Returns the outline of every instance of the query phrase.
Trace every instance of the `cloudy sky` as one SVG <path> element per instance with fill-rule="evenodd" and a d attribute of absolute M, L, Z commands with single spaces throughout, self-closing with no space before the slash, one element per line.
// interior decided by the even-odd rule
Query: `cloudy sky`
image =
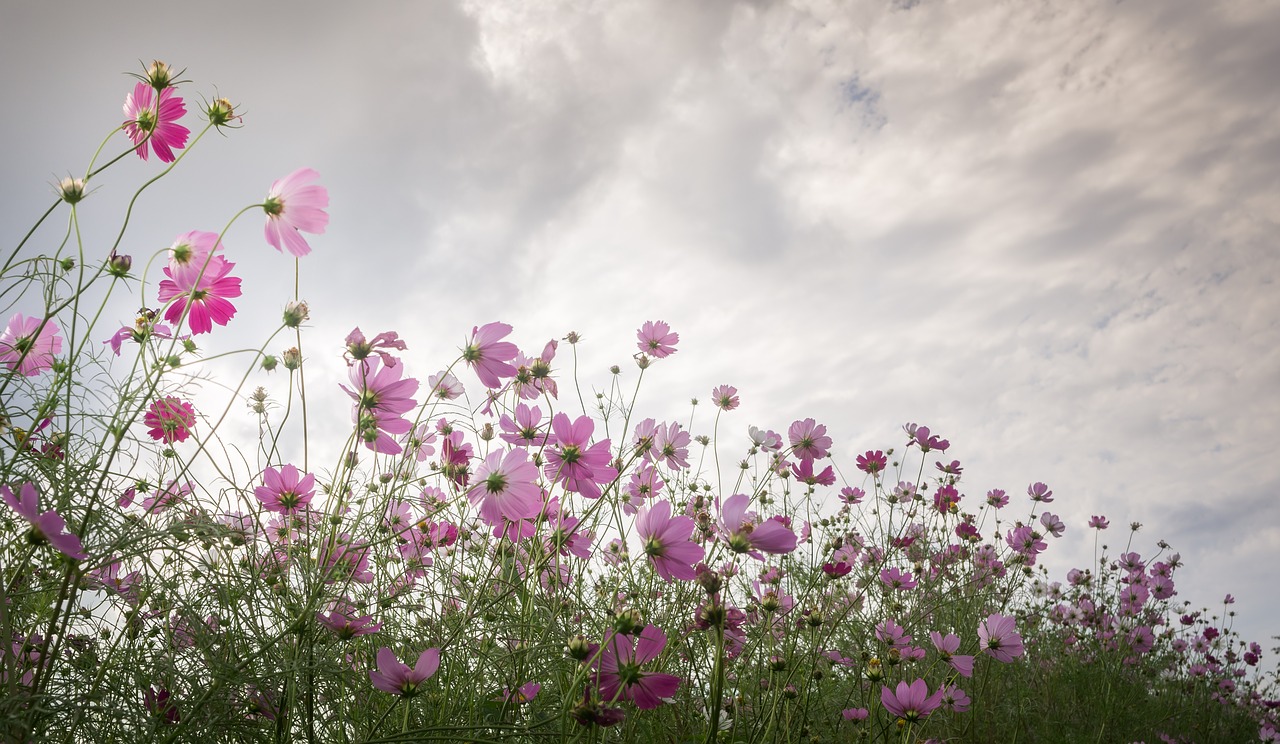
<path fill-rule="evenodd" d="M 608 364 L 630 365 L 635 330 L 647 319 L 666 319 L 681 335 L 680 352 L 649 371 L 639 403 L 655 415 L 688 418 L 688 402 L 724 382 L 738 386 L 744 403 L 727 425 L 782 428 L 795 418 L 816 417 L 836 436 L 837 464 L 852 476 L 856 453 L 902 444 L 901 424 L 922 422 L 950 439 L 971 499 L 996 486 L 1020 494 L 1032 480 L 1050 483 L 1068 530 L 1048 563 L 1059 572 L 1091 560 L 1090 514 L 1110 517 L 1109 543 L 1122 545 L 1129 521 L 1144 523 L 1133 544 L 1145 554 L 1163 537 L 1184 556 L 1179 597 L 1207 606 L 1234 592 L 1238 630 L 1258 641 L 1280 632 L 1280 602 L 1271 575 L 1280 557 L 1280 303 L 1277 217 L 1280 213 L 1280 6 L 1263 1 L 894 2 L 224 3 L 156 8 L 155 3 L 28 3 L 0 2 L 0 84 L 8 113 L 0 122 L 0 242 L 12 246 L 50 201 L 49 182 L 82 169 L 114 125 L 139 62 L 157 58 L 187 69 L 189 107 L 220 94 L 244 112 L 244 129 L 202 140 L 179 169 L 142 199 L 125 251 L 144 257 L 190 229 L 219 230 L 237 208 L 260 200 L 272 181 L 303 165 L 317 169 L 331 193 L 331 226 L 302 264 L 302 294 L 313 306 L 308 356 L 316 409 L 345 426 L 337 348 L 350 328 L 400 331 L 411 371 L 424 378 L 449 362 L 473 325 L 503 319 L 526 350 L 576 329 L 585 383 L 606 385 Z M 216 349 L 274 323 L 292 285 L 292 262 L 264 245 L 257 215 L 236 225 L 225 240 L 247 293 L 226 336 L 208 341 Z M 119 205 L 158 165 L 127 160 L 84 205 L 87 251 L 105 253 L 119 226 Z M 57 243 L 59 227 L 39 235 L 42 249 Z M 694 431 L 710 428 L 705 407 Z M 121 304 L 120 322 L 140 303 Z"/>

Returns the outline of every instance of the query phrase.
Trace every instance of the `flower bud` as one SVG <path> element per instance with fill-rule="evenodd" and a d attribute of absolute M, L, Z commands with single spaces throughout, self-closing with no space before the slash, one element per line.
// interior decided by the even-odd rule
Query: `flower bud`
<path fill-rule="evenodd" d="M 567 334 L 565 338 L 570 344 L 576 344 L 581 340 L 581 336 L 576 332 L 572 331 Z"/>
<path fill-rule="evenodd" d="M 147 67 L 145 77 L 146 82 L 157 91 L 161 91 L 173 85 L 175 74 L 171 66 L 159 60 L 153 60 L 153 62 Z"/>
<path fill-rule="evenodd" d="M 568 640 L 565 651 L 568 656 L 578 661 L 585 660 L 589 655 L 591 651 L 590 646 L 591 645 L 585 637 L 581 635 L 575 635 Z"/>
<path fill-rule="evenodd" d="M 283 312 L 283 321 L 286 326 L 292 328 L 296 328 L 302 323 L 309 320 L 309 308 L 306 302 L 300 301 L 291 301 L 287 303 Z"/>
<path fill-rule="evenodd" d="M 275 370 L 278 364 L 278 358 L 273 355 L 265 355 L 262 360 L 261 367 L 265 371 L 270 372 Z"/>
<path fill-rule="evenodd" d="M 234 114 L 234 106 L 227 98 L 216 98 L 206 107 L 206 113 L 211 124 L 215 126 L 227 126 L 232 120 L 239 121 L 243 118 Z"/>
<path fill-rule="evenodd" d="M 282 360 L 285 368 L 291 371 L 299 369 L 301 365 L 302 361 L 300 350 L 296 347 L 292 347 L 283 351 Z"/>
<path fill-rule="evenodd" d="M 67 177 L 61 180 L 58 185 L 57 190 L 60 197 L 69 204 L 76 204 L 84 198 L 85 194 L 85 183 L 84 179 Z"/>
<path fill-rule="evenodd" d="M 635 609 L 629 609 L 619 612 L 615 617 L 613 623 L 614 629 L 619 633 L 625 635 L 630 635 L 642 629 L 643 627 L 642 617 L 639 611 Z"/>
<path fill-rule="evenodd" d="M 113 276 L 117 278 L 126 278 L 132 266 L 132 260 L 130 255 L 125 255 L 117 254 L 113 252 L 108 260 L 108 272 Z"/>

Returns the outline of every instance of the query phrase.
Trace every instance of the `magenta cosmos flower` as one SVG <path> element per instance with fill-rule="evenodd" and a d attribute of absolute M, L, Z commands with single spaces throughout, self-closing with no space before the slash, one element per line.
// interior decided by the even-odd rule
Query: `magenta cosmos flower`
<path fill-rule="evenodd" d="M 930 695 L 927 684 L 923 679 L 918 679 L 909 685 L 904 680 L 898 683 L 895 691 L 891 692 L 888 687 L 882 687 L 881 702 L 891 715 L 909 722 L 914 722 L 926 717 L 938 707 L 941 701 L 940 691 Z"/>
<path fill-rule="evenodd" d="M 340 386 L 354 401 L 352 415 L 361 439 L 369 449 L 384 454 L 400 454 L 404 449 L 393 439 L 409 433 L 414 426 L 401 415 L 416 407 L 416 401 L 411 398 L 419 386 L 419 380 L 412 378 L 401 379 L 404 372 L 404 364 L 384 365 L 380 356 L 371 356 L 353 364 L 349 369 L 349 378 L 353 387 Z"/>
<path fill-rule="evenodd" d="M 0 498 L 31 525 L 28 540 L 35 545 L 49 545 L 59 552 L 73 559 L 82 560 L 86 558 L 80 538 L 67 532 L 65 520 L 53 510 L 41 513 L 39 509 L 39 494 L 35 486 L 29 482 L 22 485 L 19 490 L 19 495 L 15 496 L 8 485 L 0 485 Z"/>
<path fill-rule="evenodd" d="M 167 396 L 153 402 L 144 417 L 144 423 L 148 428 L 148 433 L 153 439 L 170 444 L 185 441 L 189 436 L 196 423 L 195 411 L 190 404 L 175 397 Z"/>
<path fill-rule="evenodd" d="M 401 663 L 392 651 L 386 647 L 382 647 L 377 654 L 377 669 L 369 671 L 372 684 L 379 690 L 409 698 L 418 694 L 420 685 L 435 674 L 440 665 L 440 651 L 436 648 L 429 648 L 421 653 L 414 667 Z"/>
<path fill-rule="evenodd" d="M 727 544 L 731 550 L 741 553 L 745 552 L 758 560 L 763 560 L 762 552 L 777 554 L 791 553 L 798 543 L 795 533 L 775 517 L 754 524 L 755 515 L 746 512 L 750 497 L 745 494 L 737 494 L 724 501 L 721 509 L 720 524 Z"/>
<path fill-rule="evenodd" d="M 37 317 L 27 317 L 18 312 L 10 320 L 0 339 L 0 362 L 6 365 L 10 371 L 15 371 L 24 376 L 33 376 L 52 367 L 54 355 L 61 353 L 62 341 L 58 327 L 51 319 L 47 321 Z"/>
<path fill-rule="evenodd" d="M 1016 629 L 1015 617 L 992 614 L 980 623 L 977 631 L 982 652 L 1003 663 L 1009 663 L 1023 655 L 1024 649 L 1022 640 Z"/>
<path fill-rule="evenodd" d="M 515 448 L 508 451 L 496 450 L 490 453 L 476 471 L 474 484 L 467 494 L 473 504 L 479 504 L 481 516 L 489 525 L 496 527 L 501 526 L 504 519 L 514 522 L 535 517 L 541 510 L 541 490 L 537 483 L 540 474 L 536 465 L 529 461 L 525 449 Z"/>
<path fill-rule="evenodd" d="M 264 230 L 266 241 L 278 251 L 286 251 L 297 258 L 312 252 L 310 247 L 300 232 L 322 234 L 327 227 L 329 216 L 325 210 L 329 203 L 327 188 L 312 183 L 320 177 L 313 169 L 302 168 L 273 183 L 262 206 L 268 217 Z"/>
<path fill-rule="evenodd" d="M 185 148 L 190 131 L 185 127 L 176 123 L 186 112 L 183 100 L 175 95 L 173 88 L 166 88 L 160 92 L 158 102 L 154 90 L 150 85 L 140 82 L 135 85 L 133 92 L 127 96 L 123 109 L 126 120 L 123 125 L 124 131 L 134 142 L 138 156 L 145 161 L 149 156 L 149 149 L 153 149 L 161 162 L 172 162 L 176 159 L 173 150 Z"/>
<path fill-rule="evenodd" d="M 331 603 L 329 614 L 317 613 L 317 620 L 343 640 L 349 640 L 355 637 L 372 634 L 380 630 L 382 626 L 378 623 L 374 623 L 372 617 L 368 615 L 358 615 L 358 611 L 346 596 Z"/>
<path fill-rule="evenodd" d="M 263 475 L 264 485 L 255 489 L 255 495 L 267 511 L 288 515 L 307 508 L 313 499 L 315 479 L 311 473 L 301 473 L 294 465 L 288 464 L 279 470 L 271 467 L 266 468 Z"/>
<path fill-rule="evenodd" d="M 649 354 L 656 358 L 664 358 L 676 352 L 675 346 L 679 341 L 679 335 L 671 331 L 670 327 L 665 321 L 646 321 L 637 333 L 638 339 L 637 345 L 641 352 Z"/>
<path fill-rule="evenodd" d="M 654 504 L 651 509 L 639 508 L 636 519 L 636 529 L 642 541 L 645 554 L 649 556 L 657 573 L 668 583 L 674 579 L 693 580 L 697 573 L 693 564 L 701 560 L 705 554 L 704 547 L 691 542 L 690 538 L 695 526 L 694 520 L 687 516 L 671 517 L 671 504 L 666 500 Z"/>
<path fill-rule="evenodd" d="M 472 336 L 467 346 L 462 349 L 462 358 L 475 372 L 485 387 L 495 389 L 502 387 L 501 378 L 515 376 L 517 369 L 510 363 L 519 353 L 518 347 L 512 342 L 500 341 L 512 332 L 512 327 L 506 323 L 493 322 L 479 327 L 474 327 Z"/>
<path fill-rule="evenodd" d="M 235 264 L 216 254 L 208 256 L 207 261 L 202 264 L 193 261 L 185 264 L 177 264 L 172 261 L 163 270 L 168 278 L 160 281 L 158 298 L 161 303 L 172 301 L 163 317 L 175 325 L 180 323 L 185 311 L 192 335 L 210 332 L 214 323 L 225 326 L 236 313 L 236 308 L 228 299 L 241 296 L 241 279 L 228 275 Z"/>
<path fill-rule="evenodd" d="M 662 703 L 661 698 L 673 696 L 678 688 L 681 679 L 674 675 L 642 671 L 640 667 L 656 658 L 665 649 L 666 635 L 654 625 L 646 625 L 637 639 L 629 635 L 614 634 L 605 645 L 597 662 L 596 680 L 599 687 L 600 698 L 604 701 L 630 700 L 640 709 L 654 709 Z"/>
<path fill-rule="evenodd" d="M 972 678 L 974 657 L 969 655 L 959 655 L 955 653 L 960 648 L 960 639 L 955 634 L 948 634 L 944 637 L 939 631 L 930 631 L 930 637 L 935 647 L 943 659 L 958 673 L 967 678 Z"/>

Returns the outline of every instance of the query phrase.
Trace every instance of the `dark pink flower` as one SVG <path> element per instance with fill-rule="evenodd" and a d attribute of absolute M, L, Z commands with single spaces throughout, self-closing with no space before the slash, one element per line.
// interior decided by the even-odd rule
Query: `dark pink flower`
<path fill-rule="evenodd" d="M 805 459 L 819 459 L 826 456 L 832 444 L 832 439 L 826 435 L 826 426 L 816 423 L 814 419 L 808 418 L 793 422 L 788 431 L 788 436 L 795 456 Z"/>
<path fill-rule="evenodd" d="M 65 520 L 54 510 L 39 512 L 39 494 L 34 484 L 28 482 L 19 487 L 19 495 L 16 497 L 8 485 L 0 485 L 0 498 L 20 516 L 30 524 L 28 539 L 33 545 L 49 545 L 59 552 L 73 559 L 82 560 L 87 558 L 79 537 L 67 532 Z"/>
<path fill-rule="evenodd" d="M 283 514 L 291 514 L 307 509 L 313 498 L 315 478 L 310 473 L 302 474 L 294 465 L 288 464 L 279 470 L 271 467 L 266 468 L 263 475 L 264 486 L 255 488 L 255 495 L 266 510 Z"/>
<path fill-rule="evenodd" d="M 941 699 L 941 690 L 930 696 L 927 684 L 923 679 L 918 679 L 909 685 L 904 680 L 898 683 L 895 691 L 891 692 L 887 687 L 882 687 L 881 702 L 891 715 L 909 722 L 914 722 L 926 717 L 939 706 Z"/>
<path fill-rule="evenodd" d="M 505 452 L 499 449 L 491 452 L 475 472 L 474 484 L 467 494 L 473 504 L 479 504 L 481 517 L 491 526 L 500 527 L 504 519 L 514 522 L 535 517 L 541 511 L 542 503 L 541 490 L 537 483 L 539 471 L 536 465 L 529 461 L 526 449 L 515 448 Z"/>
<path fill-rule="evenodd" d="M 758 560 L 763 560 L 762 552 L 774 554 L 783 554 L 792 552 L 797 544 L 797 538 L 793 531 L 776 518 L 768 519 L 756 524 L 754 514 L 748 514 L 747 509 L 751 497 L 745 494 L 737 494 L 725 500 L 721 508 L 720 521 L 723 536 L 729 548 L 735 552 L 746 552 Z"/>
<path fill-rule="evenodd" d="M 183 100 L 174 94 L 174 88 L 166 88 L 161 91 L 157 102 L 154 89 L 150 85 L 139 82 L 127 97 L 122 110 L 126 118 L 123 129 L 136 145 L 136 153 L 144 161 L 148 159 L 150 149 L 154 149 L 157 156 L 162 162 L 172 162 L 176 159 L 173 150 L 185 148 L 190 131 L 185 127 L 176 123 L 186 112 Z"/>
<path fill-rule="evenodd" d="M 653 709 L 662 704 L 661 698 L 671 697 L 679 687 L 680 678 L 674 675 L 642 671 L 641 666 L 657 658 L 666 646 L 666 635 L 654 625 L 646 625 L 641 631 L 638 638 L 621 634 L 613 634 L 605 644 L 596 663 L 596 678 L 601 699 L 606 701 L 630 700 L 640 709 Z"/>
<path fill-rule="evenodd" d="M 695 525 L 694 519 L 682 515 L 671 518 L 671 503 L 665 500 L 655 503 L 650 509 L 640 508 L 636 518 L 636 530 L 642 541 L 644 552 L 649 556 L 656 571 L 668 583 L 674 579 L 691 580 L 697 575 L 693 564 L 702 559 L 705 553 L 704 548 L 690 541 Z"/>
<path fill-rule="evenodd" d="M 909 438 L 907 446 L 914 444 L 919 446 L 922 452 L 928 452 L 934 449 L 944 451 L 949 448 L 949 442 L 932 434 L 928 426 L 918 426 L 912 422 L 903 426 Z"/>
<path fill-rule="evenodd" d="M 24 376 L 33 376 L 52 367 L 54 356 L 62 351 L 62 341 L 58 327 L 51 319 L 46 320 L 17 313 L 10 320 L 0 339 L 0 363 L 6 365 L 10 371 L 15 371 Z"/>
<path fill-rule="evenodd" d="M 162 270 L 168 278 L 160 281 L 158 298 L 161 303 L 171 302 L 163 317 L 171 323 L 179 324 L 185 313 L 192 335 L 210 332 L 214 323 L 225 326 L 236 313 L 236 308 L 228 299 L 241 296 L 241 279 L 229 275 L 235 264 L 227 261 L 221 255 L 211 254 L 203 265 L 192 262 L 180 265 L 172 262 Z"/>
<path fill-rule="evenodd" d="M 501 378 L 513 377 L 516 373 L 516 368 L 509 363 L 520 352 L 514 343 L 499 340 L 512 333 L 512 327 L 506 323 L 493 322 L 473 329 L 473 334 L 467 346 L 462 349 L 462 358 L 475 372 L 482 384 L 488 388 L 495 389 L 502 387 Z"/>
<path fill-rule="evenodd" d="M 377 669 L 370 671 L 370 677 L 373 684 L 377 689 L 407 698 L 417 695 L 421 684 L 434 675 L 440 666 L 440 651 L 436 648 L 429 648 L 421 653 L 414 667 L 401 663 L 393 652 L 388 647 L 382 647 L 377 654 Z"/>
<path fill-rule="evenodd" d="M 381 624 L 372 622 L 372 617 L 368 615 L 358 615 L 356 609 L 349 599 L 345 597 L 332 603 L 327 614 L 323 613 L 317 613 L 317 618 L 320 623 L 335 633 L 341 640 L 349 640 L 355 637 L 374 633 L 381 629 Z"/>
<path fill-rule="evenodd" d="M 861 470 L 873 476 L 883 471 L 887 465 L 888 460 L 883 451 L 878 450 L 874 451 L 869 450 L 856 458 L 856 466 Z"/>
<path fill-rule="evenodd" d="M 325 210 L 329 203 L 327 188 L 311 183 L 319 178 L 319 174 L 312 169 L 302 168 L 273 183 L 262 207 L 269 217 L 264 229 L 266 241 L 280 252 L 286 251 L 297 258 L 312 252 L 310 247 L 299 231 L 322 235 L 327 227 L 329 216 Z"/>
<path fill-rule="evenodd" d="M 1105 530 L 1109 525 L 1109 521 L 1103 516 L 1093 515 L 1089 521 L 1088 527 L 1100 530 Z"/>
<path fill-rule="evenodd" d="M 797 480 L 810 486 L 817 485 L 829 486 L 834 484 L 836 480 L 832 466 L 828 465 L 824 470 L 819 473 L 815 474 L 813 465 L 814 461 L 810 459 L 803 459 L 798 463 L 792 463 L 791 470 Z"/>
<path fill-rule="evenodd" d="M 671 332 L 670 325 L 663 321 L 646 321 L 642 327 L 637 333 L 638 341 L 637 345 L 641 352 L 660 359 L 669 356 L 678 350 L 674 347 L 679 341 L 679 334 Z"/>
<path fill-rule="evenodd" d="M 992 614 L 980 623 L 977 631 L 982 652 L 1003 663 L 1009 663 L 1023 655 L 1024 649 L 1022 639 L 1017 632 L 1015 617 Z"/>
<path fill-rule="evenodd" d="M 987 503 L 995 509 L 1001 509 L 1009 503 L 1009 498 L 1004 490 L 1000 489 L 991 489 L 987 495 Z"/>
<path fill-rule="evenodd" d="M 964 712 L 970 709 L 971 700 L 964 691 L 954 685 L 948 684 L 943 687 L 938 693 L 939 699 L 939 706 L 944 710 L 952 712 Z"/>
<path fill-rule="evenodd" d="M 176 724 L 180 719 L 179 712 L 175 703 L 172 699 L 169 690 L 163 689 L 157 692 L 154 688 L 149 686 L 144 692 L 144 704 L 151 715 L 157 718 L 162 718 L 166 724 Z"/>
<path fill-rule="evenodd" d="M 195 411 L 190 404 L 175 397 L 169 396 L 157 400 L 152 403 L 144 417 L 144 423 L 148 428 L 148 433 L 152 438 L 169 444 L 185 441 L 189 436 L 196 423 Z"/>

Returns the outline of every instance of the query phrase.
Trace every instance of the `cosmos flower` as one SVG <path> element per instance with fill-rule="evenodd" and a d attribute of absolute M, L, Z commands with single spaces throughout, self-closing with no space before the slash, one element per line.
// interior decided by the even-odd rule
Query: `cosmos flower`
<path fill-rule="evenodd" d="M 695 525 L 694 519 L 684 515 L 671 517 L 671 503 L 665 500 L 656 503 L 650 508 L 639 508 L 636 519 L 636 530 L 641 539 L 645 554 L 649 556 L 656 571 L 667 583 L 674 579 L 691 580 L 697 575 L 693 564 L 701 560 L 705 553 L 704 548 L 690 541 Z"/>
<path fill-rule="evenodd" d="M 721 508 L 720 523 L 722 534 L 730 549 L 738 553 L 746 552 L 758 560 L 764 559 L 760 552 L 775 554 L 791 553 L 797 545 L 797 538 L 793 531 L 776 518 L 765 519 L 758 524 L 753 524 L 754 515 L 748 515 L 747 508 L 750 498 L 747 494 L 737 494 L 725 500 Z"/>
<path fill-rule="evenodd" d="M 675 675 L 641 671 L 641 666 L 657 658 L 664 649 L 667 641 L 665 634 L 654 625 L 645 625 L 637 638 L 622 634 L 613 634 L 604 646 L 597 661 L 596 678 L 602 700 L 630 700 L 640 709 L 654 709 L 662 703 L 661 699 L 674 695 L 680 683 L 680 678 Z"/>
<path fill-rule="evenodd" d="M 819 459 L 825 457 L 832 444 L 832 439 L 826 435 L 826 426 L 817 423 L 811 417 L 793 422 L 788 431 L 789 440 L 795 455 L 803 459 Z"/>
<path fill-rule="evenodd" d="M 286 464 L 279 470 L 272 467 L 266 468 L 263 475 L 264 485 L 255 488 L 255 495 L 266 510 L 288 515 L 307 508 L 313 499 L 315 479 L 311 473 L 302 474 L 294 465 Z"/>
<path fill-rule="evenodd" d="M 34 484 L 28 482 L 19 487 L 19 495 L 15 496 L 8 485 L 0 485 L 0 498 L 20 516 L 30 524 L 29 541 L 35 545 L 48 545 L 72 559 L 81 560 L 87 558 L 79 537 L 67 532 L 65 520 L 54 510 L 39 512 L 39 494 Z"/>
<path fill-rule="evenodd" d="M 154 439 L 168 444 L 185 441 L 189 436 L 196 423 L 195 411 L 191 404 L 170 395 L 153 401 L 144 417 L 144 423 L 148 428 L 148 434 Z"/>
<path fill-rule="evenodd" d="M 172 301 L 164 315 L 166 320 L 176 325 L 182 320 L 185 311 L 192 335 L 210 332 L 214 323 L 225 326 L 236 313 L 236 308 L 228 299 L 241 296 L 241 279 L 228 275 L 235 264 L 218 255 L 209 255 L 203 265 L 193 261 L 179 265 L 172 262 L 162 270 L 168 278 L 160 281 L 158 298 L 161 303 Z"/>
<path fill-rule="evenodd" d="M 1016 629 L 1016 623 L 1014 617 L 992 614 L 980 623 L 977 631 L 982 652 L 1003 663 L 1009 663 L 1023 655 L 1024 649 L 1022 640 Z"/>
<path fill-rule="evenodd" d="M 323 234 L 330 218 L 325 209 L 329 203 L 327 188 L 311 183 L 319 178 L 319 174 L 312 169 L 302 168 L 273 183 L 263 204 L 263 208 L 268 217 L 264 230 L 266 241 L 277 250 L 299 257 L 309 254 L 312 250 L 300 232 Z"/>
<path fill-rule="evenodd" d="M 713 389 L 712 395 L 715 405 L 726 412 L 736 409 L 739 405 L 738 391 L 735 387 L 727 385 L 722 385 Z"/>
<path fill-rule="evenodd" d="M 144 161 L 148 159 L 150 150 L 154 149 L 157 156 L 162 162 L 172 162 L 176 159 L 173 150 L 185 148 L 190 131 L 185 127 L 176 123 L 186 112 L 183 100 L 174 94 L 174 88 L 166 88 L 161 91 L 157 102 L 154 89 L 148 84 L 139 82 L 127 97 L 123 109 L 126 119 L 123 125 L 124 131 L 134 141 L 136 154 Z"/>
<path fill-rule="evenodd" d="M 664 358 L 676 352 L 675 346 L 679 341 L 679 334 L 671 332 L 670 325 L 663 321 L 646 321 L 642 327 L 637 333 L 639 350 L 656 358 Z"/>
<path fill-rule="evenodd" d="M 499 448 L 491 452 L 477 470 L 474 477 L 475 483 L 467 494 L 473 504 L 479 504 L 481 517 L 490 525 L 496 527 L 501 525 L 503 519 L 514 522 L 535 517 L 541 511 L 542 503 L 541 490 L 538 485 L 539 470 L 528 458 L 527 451 L 518 447 L 505 452 Z"/>
<path fill-rule="evenodd" d="M 904 680 L 898 683 L 895 691 L 891 691 L 886 687 L 882 687 L 881 702 L 891 715 L 909 722 L 914 722 L 926 717 L 938 707 L 941 701 L 941 691 L 929 695 L 927 683 L 922 679 L 918 679 L 909 685 Z"/>
<path fill-rule="evenodd" d="M 438 670 L 440 663 L 440 651 L 436 648 L 429 648 L 421 653 L 414 667 L 401 663 L 392 651 L 386 647 L 381 647 L 377 654 L 377 668 L 370 671 L 370 677 L 374 687 L 380 690 L 406 698 L 416 696 L 422 683 L 434 675 Z"/>
<path fill-rule="evenodd" d="M 62 340 L 58 327 L 51 319 L 46 321 L 38 317 L 28 317 L 18 313 L 12 316 L 0 339 L 0 362 L 7 366 L 10 371 L 15 371 L 24 376 L 33 376 L 53 366 L 53 356 L 62 352 Z"/>

